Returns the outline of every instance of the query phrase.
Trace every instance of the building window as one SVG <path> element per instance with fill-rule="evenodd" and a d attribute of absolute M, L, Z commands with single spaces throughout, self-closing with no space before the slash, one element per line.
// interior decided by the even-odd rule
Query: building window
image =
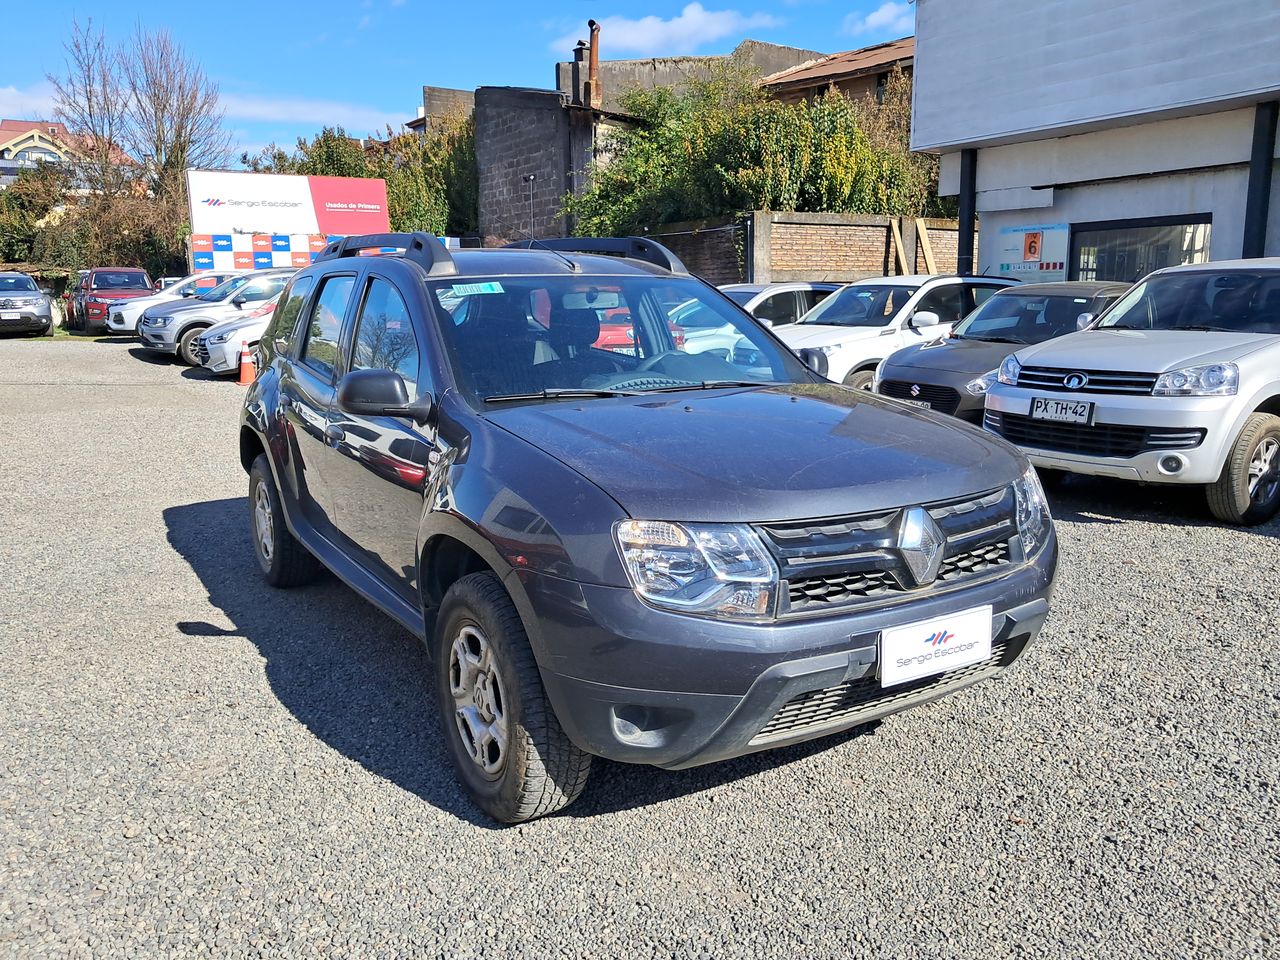
<path fill-rule="evenodd" d="M 1211 223 L 1211 214 L 1197 214 L 1184 217 L 1142 219 L 1072 224 L 1070 278 L 1076 280 L 1134 282 L 1154 270 L 1169 266 L 1206 262 L 1209 258 Z"/>

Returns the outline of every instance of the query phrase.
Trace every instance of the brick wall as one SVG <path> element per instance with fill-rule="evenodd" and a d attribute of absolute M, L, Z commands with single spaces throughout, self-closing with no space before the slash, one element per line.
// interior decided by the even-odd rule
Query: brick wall
<path fill-rule="evenodd" d="M 893 263 L 892 240 L 888 218 L 863 217 L 857 218 L 829 215 L 773 214 L 770 229 L 770 277 L 772 281 L 795 280 L 828 280 L 847 281 L 869 276 L 881 276 L 891 271 Z"/>
<path fill-rule="evenodd" d="M 923 222 L 927 228 L 936 268 L 938 273 L 951 273 L 957 270 L 958 224 L 955 220 L 927 219 Z M 922 243 L 917 240 L 915 266 L 916 272 L 926 272 L 926 267 Z M 974 248 L 975 254 L 978 249 L 977 238 L 977 231 L 975 231 Z M 981 272 L 982 266 L 975 263 L 975 272 Z"/>
<path fill-rule="evenodd" d="M 666 224 L 648 236 L 671 249 L 685 264 L 691 273 L 715 285 L 744 281 L 745 277 L 745 251 L 739 252 L 739 246 L 745 233 L 743 225 L 728 217 L 683 223 Z"/>
<path fill-rule="evenodd" d="M 479 178 L 479 204 L 480 232 L 488 246 L 526 236 L 530 221 L 529 185 L 522 178 L 533 173 L 533 233 L 534 237 L 563 236 L 567 232 L 560 213 L 564 194 L 572 187 L 567 174 L 570 170 L 568 113 L 561 106 L 558 92 L 481 86 L 475 94 L 476 149 Z"/>

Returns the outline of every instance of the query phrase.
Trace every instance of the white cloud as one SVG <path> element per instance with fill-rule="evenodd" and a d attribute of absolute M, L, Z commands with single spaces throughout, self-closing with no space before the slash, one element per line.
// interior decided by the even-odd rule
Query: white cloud
<path fill-rule="evenodd" d="M 343 127 L 351 136 L 362 136 L 383 131 L 387 125 L 397 130 L 408 118 L 408 114 L 392 114 L 371 106 L 345 102 L 295 97 L 275 97 L 224 93 L 220 99 L 229 119 L 244 122 L 287 124 L 291 127 L 310 125 L 319 128 L 326 125 Z"/>
<path fill-rule="evenodd" d="M 843 31 L 856 36 L 861 34 L 874 33 L 895 38 L 914 33 L 914 12 L 908 3 L 889 0 L 867 15 L 852 13 L 846 16 L 843 23 Z"/>
<path fill-rule="evenodd" d="M 52 86 L 46 81 L 27 88 L 18 88 L 14 86 L 0 87 L 0 117 L 15 119 L 52 119 L 54 106 Z"/>
<path fill-rule="evenodd" d="M 634 19 L 620 16 L 605 17 L 601 21 L 601 50 L 604 57 L 612 57 L 619 53 L 637 54 L 642 56 L 690 54 L 706 44 L 749 30 L 776 27 L 782 23 L 779 19 L 767 13 L 744 14 L 736 10 L 709 11 L 698 2 L 687 4 L 679 14 L 669 19 L 652 15 Z M 567 57 L 578 40 L 587 38 L 584 25 L 555 40 L 549 47 L 556 53 Z"/>

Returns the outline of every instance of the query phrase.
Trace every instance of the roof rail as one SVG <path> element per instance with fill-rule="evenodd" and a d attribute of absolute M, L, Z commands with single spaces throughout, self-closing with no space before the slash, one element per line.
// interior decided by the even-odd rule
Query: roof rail
<path fill-rule="evenodd" d="M 453 275 L 458 273 L 454 260 L 444 245 L 434 234 L 420 231 L 411 233 L 394 233 L 348 236 L 329 243 L 316 257 L 314 263 L 359 255 L 361 251 L 380 248 L 396 248 L 404 251 L 402 257 L 419 265 L 431 276 Z"/>
<path fill-rule="evenodd" d="M 534 249 L 540 248 L 560 252 L 567 252 L 610 255 L 645 261 L 674 273 L 687 274 L 688 270 L 679 258 L 665 246 L 647 238 L 632 236 L 623 238 L 572 237 L 519 241 L 507 244 L 507 248 Z"/>

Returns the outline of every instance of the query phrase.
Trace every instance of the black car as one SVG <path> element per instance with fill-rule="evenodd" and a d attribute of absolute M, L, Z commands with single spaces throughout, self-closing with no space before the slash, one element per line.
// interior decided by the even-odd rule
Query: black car
<path fill-rule="evenodd" d="M 876 392 L 921 407 L 936 410 L 981 426 L 986 394 L 1002 361 L 1020 347 L 1072 333 L 1091 322 L 1128 289 L 1128 283 L 1072 281 L 1018 285 L 996 291 L 952 330 L 950 337 L 904 348 L 890 355 L 878 366 L 871 388 Z"/>
<path fill-rule="evenodd" d="M 246 393 L 240 435 L 257 560 L 270 584 L 303 584 L 324 565 L 429 645 L 439 717 L 460 779 L 478 804 L 499 821 L 516 822 L 558 810 L 580 794 L 593 756 L 680 769 L 829 734 L 936 698 L 1001 672 L 1021 654 L 1045 621 L 1057 554 L 1055 535 L 1034 471 L 1015 448 L 970 426 L 826 382 L 731 301 L 689 273 L 665 247 L 642 239 L 547 241 L 541 248 L 449 251 L 429 234 L 390 235 L 337 240 L 290 281 L 260 346 L 260 376 Z M 718 355 L 685 353 L 668 322 L 670 309 L 694 298 L 721 314 L 754 348 L 759 365 L 745 369 Z M 631 325 L 633 349 L 617 353 L 595 347 L 602 322 Z M 401 250 L 403 255 L 360 256 L 378 247 Z"/>

